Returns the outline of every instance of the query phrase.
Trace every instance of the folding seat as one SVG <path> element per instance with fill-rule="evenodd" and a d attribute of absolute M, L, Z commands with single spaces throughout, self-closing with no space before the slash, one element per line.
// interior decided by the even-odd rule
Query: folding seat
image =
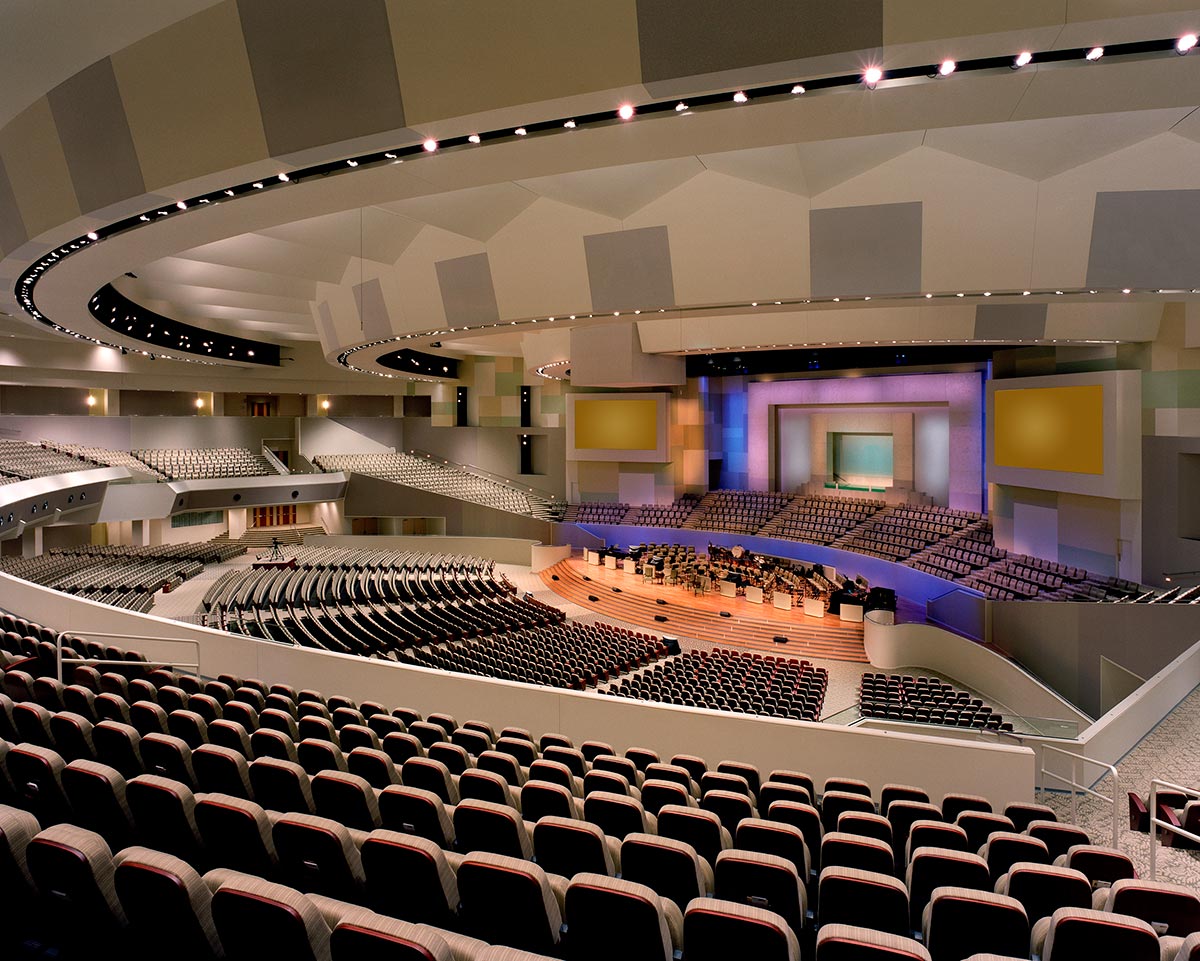
<path fill-rule="evenodd" d="M 645 779 L 643 774 L 631 760 L 611 754 L 601 754 L 589 759 L 592 766 L 592 772 L 611 772 L 623 776 L 631 787 L 640 789 Z"/>
<path fill-rule="evenodd" d="M 158 688 L 158 703 L 168 714 L 176 710 L 183 710 L 187 709 L 190 696 L 185 690 L 175 685 L 165 685 Z"/>
<path fill-rule="evenodd" d="M 899 862 L 907 848 L 910 829 L 916 821 L 943 821 L 940 807 L 928 803 L 898 800 L 890 803 L 886 816 L 893 826 L 893 846 Z"/>
<path fill-rule="evenodd" d="M 881 815 L 886 816 L 888 808 L 893 801 L 902 800 L 923 803 L 929 803 L 930 799 L 928 793 L 924 790 L 915 786 L 895 784 L 885 784 L 881 791 L 879 809 Z"/>
<path fill-rule="evenodd" d="M 1109 848 L 1093 845 L 1075 845 L 1066 854 L 1059 856 L 1054 862 L 1056 866 L 1066 867 L 1081 871 L 1092 883 L 1094 887 L 1099 882 L 1112 883 L 1124 879 L 1136 879 L 1137 874 L 1130 858 L 1122 852 Z"/>
<path fill-rule="evenodd" d="M 142 847 L 131 847 L 119 852 L 114 859 L 113 884 L 128 921 L 136 949 L 146 956 L 170 943 L 172 957 L 187 961 L 203 961 L 224 956 L 211 915 L 211 893 L 195 869 L 178 858 Z"/>
<path fill-rule="evenodd" d="M 103 943 L 101 939 L 114 935 L 127 921 L 112 883 L 113 865 L 111 850 L 100 835 L 73 825 L 56 824 L 38 833 L 25 848 L 26 866 L 36 888 L 44 899 L 51 899 L 59 916 L 70 921 L 56 927 L 68 943 L 77 941 L 79 945 Z"/>
<path fill-rule="evenodd" d="M 215 745 L 230 749 L 240 754 L 248 760 L 253 759 L 253 752 L 250 737 L 240 723 L 224 719 L 220 719 L 207 726 L 207 742 L 211 745 Z"/>
<path fill-rule="evenodd" d="M 0 680 L 4 693 L 16 703 L 33 701 L 33 675 L 27 671 L 19 669 L 7 669 Z"/>
<path fill-rule="evenodd" d="M 33 892 L 33 881 L 28 872 L 26 852 L 29 843 L 39 831 L 37 819 L 29 812 L 0 804 L 0 890 L 5 892 L 5 913 L 19 911 L 26 907 Z"/>
<path fill-rule="evenodd" d="M 338 732 L 330 720 L 320 717 L 307 716 L 299 718 L 296 724 L 299 741 L 310 738 L 329 742 L 340 747 L 340 738 Z"/>
<path fill-rule="evenodd" d="M 63 694 L 64 709 L 84 717 L 94 724 L 99 720 L 95 705 L 96 696 L 93 691 L 81 685 L 69 685 L 64 689 Z M 0 719 L 0 736 L 3 736 L 4 721 Z"/>
<path fill-rule="evenodd" d="M 381 790 L 389 785 L 401 783 L 400 772 L 389 756 L 381 750 L 374 750 L 363 747 L 356 747 L 346 756 L 347 770 L 351 773 L 364 778 L 374 788 Z"/>
<path fill-rule="evenodd" d="M 520 792 L 520 807 L 523 816 L 528 822 L 536 823 L 546 816 L 552 816 L 570 819 L 583 819 L 583 804 L 582 799 L 575 797 L 569 789 L 559 784 L 540 781 L 526 781 Z"/>
<path fill-rule="evenodd" d="M 702 758 L 696 756 L 681 754 L 676 754 L 670 760 L 670 765 L 683 768 L 687 770 L 692 779 L 698 784 L 703 775 L 708 769 L 707 762 Z"/>
<path fill-rule="evenodd" d="M 445 732 L 439 725 L 423 721 L 418 721 L 407 726 L 407 733 L 417 738 L 426 750 L 434 744 L 443 741 L 449 736 L 449 732 Z"/>
<path fill-rule="evenodd" d="M 569 737 L 559 733 L 547 732 L 542 734 L 538 741 L 539 750 L 543 753 L 550 747 L 559 747 L 569 749 L 574 749 L 573 740 Z"/>
<path fill-rule="evenodd" d="M 146 845 L 179 857 L 192 864 L 199 864 L 203 856 L 203 845 L 195 819 L 195 797 L 188 786 L 168 778 L 145 773 L 132 779 L 126 784 L 126 797 L 140 840 Z"/>
<path fill-rule="evenodd" d="M 448 807 L 439 796 L 429 791 L 400 785 L 394 785 L 384 789 L 379 796 L 380 815 L 383 828 L 403 833 L 427 838 L 447 850 L 451 849 L 456 838 Z"/>
<path fill-rule="evenodd" d="M 719 790 L 743 794 L 749 798 L 754 799 L 755 795 L 747 779 L 738 774 L 718 771 L 704 773 L 699 784 L 701 797 L 715 790 Z"/>
<path fill-rule="evenodd" d="M 258 758 L 250 764 L 250 779 L 255 800 L 267 810 L 285 812 L 313 813 L 315 809 L 311 791 L 310 778 L 299 764 L 272 758 Z"/>
<path fill-rule="evenodd" d="M 101 674 L 100 681 L 100 693 L 105 693 L 115 695 L 127 701 L 129 692 L 128 681 L 123 675 L 111 670 Z M 9 672 L 10 678 L 13 672 Z"/>
<path fill-rule="evenodd" d="M 232 686 L 224 681 L 220 680 L 208 681 L 204 686 L 204 693 L 216 701 L 223 706 L 233 699 L 234 690 Z"/>
<path fill-rule="evenodd" d="M 192 750 L 208 741 L 208 722 L 197 712 L 190 710 L 178 710 L 167 716 L 168 733 L 185 741 Z"/>
<path fill-rule="evenodd" d="M 815 960 L 820 961 L 930 961 L 930 955 L 921 943 L 909 938 L 845 924 L 837 923 L 822 926 L 817 934 Z"/>
<path fill-rule="evenodd" d="M 210 889 L 217 885 L 211 901 L 212 916 L 226 957 L 230 961 L 259 961 L 267 957 L 280 957 L 295 961 L 329 961 L 330 930 L 314 902 L 294 889 L 233 871 L 217 870 L 205 875 L 204 880 Z"/>
<path fill-rule="evenodd" d="M 494 743 L 497 736 L 493 725 L 487 722 L 475 719 L 469 719 L 460 726 L 459 730 L 473 730 L 483 734 L 488 739 L 489 743 Z"/>
<path fill-rule="evenodd" d="M 470 769 L 461 775 L 458 783 L 460 802 L 468 798 L 487 801 L 520 810 L 520 803 L 507 782 L 498 774 L 488 771 L 476 769 Z"/>
<path fill-rule="evenodd" d="M 903 859 L 897 862 L 899 867 L 905 867 L 915 851 L 922 847 L 937 847 L 968 852 L 968 842 L 965 830 L 960 827 L 940 821 L 928 820 L 920 820 L 912 823 L 906 848 L 903 854 Z"/>
<path fill-rule="evenodd" d="M 153 733 L 143 736 L 140 742 L 141 755 L 147 772 L 178 781 L 195 791 L 196 785 L 194 769 L 191 759 L 191 749 L 182 739 L 164 734 Z"/>
<path fill-rule="evenodd" d="M 427 755 L 430 759 L 439 761 L 445 765 L 452 776 L 457 777 L 474 766 L 472 758 L 465 748 L 443 740 L 427 748 Z"/>
<path fill-rule="evenodd" d="M 881 815 L 858 811 L 843 811 L 839 817 L 836 829 L 839 833 L 858 835 L 877 839 L 887 844 L 890 850 L 893 844 L 892 824 Z"/>
<path fill-rule="evenodd" d="M 980 891 L 986 891 L 992 888 L 986 862 L 976 854 L 926 847 L 915 850 L 906 870 L 906 881 L 910 899 L 911 925 L 914 930 L 920 930 L 922 913 L 935 888 L 948 886 Z"/>
<path fill-rule="evenodd" d="M 1036 820 L 1056 821 L 1057 817 L 1053 809 L 1046 805 L 1024 802 L 1014 802 L 1006 805 L 1003 814 L 1012 820 L 1017 831 L 1024 832 L 1028 827 L 1030 823 Z"/>
<path fill-rule="evenodd" d="M 431 713 L 425 719 L 426 722 L 441 727 L 444 733 L 440 740 L 448 740 L 452 734 L 460 725 L 454 717 L 445 713 Z"/>
<path fill-rule="evenodd" d="M 260 725 L 258 711 L 253 705 L 240 701 L 231 700 L 223 706 L 222 720 L 233 722 L 241 724 L 246 732 L 254 732 Z"/>
<path fill-rule="evenodd" d="M 532 744 L 534 740 L 531 733 L 528 729 L 511 726 L 507 726 L 502 729 L 499 736 L 502 738 L 513 738 L 526 741 Z M 418 714 L 417 719 L 421 719 Z"/>
<path fill-rule="evenodd" d="M 466 855 L 460 865 L 457 874 L 463 924 L 468 934 L 494 945 L 503 945 L 540 954 L 557 954 L 561 925 L 561 901 L 545 872 L 532 862 L 481 852 Z"/>
<path fill-rule="evenodd" d="M 826 779 L 821 791 L 822 797 L 831 792 L 857 794 L 870 798 L 872 793 L 868 782 L 858 779 L 842 777 L 831 777 Z"/>
<path fill-rule="evenodd" d="M 639 771 L 645 772 L 648 765 L 658 763 L 659 759 L 658 753 L 650 749 L 639 747 L 630 747 L 624 753 L 624 757 L 632 761 Z"/>
<path fill-rule="evenodd" d="M 682 948 L 683 930 L 683 913 L 674 903 L 663 899 L 647 886 L 586 871 L 576 876 L 567 887 L 565 902 L 569 936 L 566 955 L 573 961 L 605 961 L 612 956 L 611 931 L 621 932 L 621 955 L 632 961 L 671 961 L 676 950 Z"/>
<path fill-rule="evenodd" d="M 821 801 L 822 823 L 825 832 L 835 832 L 839 816 L 845 811 L 857 811 L 867 813 L 875 813 L 875 807 L 870 797 L 860 793 L 852 792 L 830 791 L 824 793 Z"/>
<path fill-rule="evenodd" d="M 297 704 L 292 698 L 282 694 L 276 693 L 269 693 L 265 699 L 265 709 L 279 711 L 290 716 L 295 719 L 299 719 Z"/>
<path fill-rule="evenodd" d="M 315 775 L 311 782 L 311 789 L 318 816 L 341 822 L 348 828 L 367 831 L 380 827 L 381 821 L 376 791 L 364 778 L 346 772 L 326 770 Z"/>
<path fill-rule="evenodd" d="M 375 830 L 362 842 L 360 856 L 366 880 L 367 900 L 371 907 L 382 914 L 416 923 L 434 924 L 440 927 L 456 927 L 459 898 L 454 866 L 461 860 L 461 856 L 449 855 L 455 862 L 451 864 L 446 853 L 436 844 L 428 839 L 386 830 Z"/>
<path fill-rule="evenodd" d="M 1023 956 L 1027 954 L 1030 940 L 1030 925 L 1023 906 L 1013 898 L 988 892 L 944 886 L 933 891 L 930 902 L 924 909 L 922 926 L 924 942 L 933 961 L 958 961 L 972 953 L 990 952 L 998 955 Z"/>
<path fill-rule="evenodd" d="M 890 873 L 867 872 L 845 867 L 827 867 L 821 871 L 817 888 L 818 920 L 822 927 L 831 924 L 850 924 L 896 935 L 905 935 L 912 931 L 908 892 L 903 882 Z"/>
<path fill-rule="evenodd" d="M 523 821 L 519 812 L 514 807 L 473 799 L 464 799 L 454 808 L 453 819 L 457 847 L 462 852 L 482 851 L 514 858 L 533 859 L 533 843 L 530 835 L 534 826 Z"/>
<path fill-rule="evenodd" d="M 53 749 L 55 744 L 50 726 L 51 712 L 41 705 L 31 702 L 19 702 L 14 705 L 12 715 L 15 723 L 18 742 Z"/>
<path fill-rule="evenodd" d="M 494 748 L 497 752 L 508 754 L 515 758 L 521 766 L 527 768 L 538 759 L 538 754 L 533 744 L 527 739 L 507 737 L 503 735 L 495 743 Z"/>
<path fill-rule="evenodd" d="M 894 853 L 891 845 L 875 838 L 837 832 L 831 832 L 824 835 L 821 846 L 820 862 L 823 869 L 836 866 L 853 868 L 858 870 L 885 874 L 893 872 L 895 866 Z"/>
<path fill-rule="evenodd" d="M 93 723 L 84 717 L 64 710 L 50 716 L 50 729 L 55 749 L 68 762 L 78 759 L 95 759 L 96 751 L 92 737 Z"/>
<path fill-rule="evenodd" d="M 411 734 L 403 733 L 390 733 L 383 738 L 382 748 L 397 765 L 403 764 L 409 757 L 423 757 L 425 753 L 420 741 Z"/>
<path fill-rule="evenodd" d="M 1040 864 L 1018 862 L 1010 867 L 1009 871 L 996 882 L 995 892 L 1013 897 L 1023 905 L 1030 923 L 1036 926 L 1037 922 L 1048 917 L 1060 907 L 1089 908 L 1092 903 L 1092 884 L 1082 872 L 1072 869 Z"/>
<path fill-rule="evenodd" d="M 1013 833 L 1014 827 L 1011 821 L 1006 816 L 974 810 L 968 810 L 960 813 L 954 823 L 958 826 L 963 828 L 967 835 L 969 850 L 978 851 L 986 842 L 991 835 L 998 832 Z"/>
<path fill-rule="evenodd" d="M 646 813 L 640 801 L 627 796 L 601 791 L 596 791 L 584 798 L 584 819 L 599 826 L 606 834 L 622 840 L 630 833 L 657 833 L 656 818 Z"/>
<path fill-rule="evenodd" d="M 732 847 L 732 836 L 715 813 L 696 808 L 668 805 L 659 810 L 657 829 L 660 835 L 687 843 L 711 866 L 721 851 Z"/>
<path fill-rule="evenodd" d="M 420 721 L 424 718 L 421 713 L 413 709 L 405 707 L 396 707 L 390 712 L 391 716 L 395 717 L 407 726 L 416 721 Z"/>
<path fill-rule="evenodd" d="M 221 793 L 212 793 L 197 799 L 194 811 L 195 820 L 209 861 L 218 866 L 269 878 L 277 876 L 278 859 L 268 816 L 262 807 L 255 802 Z"/>
<path fill-rule="evenodd" d="M 678 784 L 682 787 L 693 797 L 698 799 L 700 795 L 699 786 L 688 771 L 684 767 L 676 765 L 662 764 L 656 762 L 648 765 L 644 772 L 644 780 L 657 780 L 670 781 Z"/>
<path fill-rule="evenodd" d="M 289 735 L 271 728 L 260 727 L 250 735 L 251 748 L 254 759 L 272 758 L 297 763 L 298 759 L 298 754 L 295 742 Z"/>
<path fill-rule="evenodd" d="M 377 714 L 369 717 L 366 726 L 375 733 L 381 741 L 390 733 L 406 733 L 406 727 L 402 721 L 387 714 Z"/>
<path fill-rule="evenodd" d="M 783 918 L 771 911 L 719 899 L 698 899 L 686 909 L 684 920 L 684 940 L 689 961 L 726 961 L 731 957 L 748 957 L 770 961 L 799 961 L 799 946 L 795 933 Z"/>
<path fill-rule="evenodd" d="M 96 752 L 97 760 L 118 770 L 124 777 L 129 778 L 143 772 L 144 766 L 140 749 L 141 736 L 132 725 L 105 720 L 95 725 L 92 731 L 92 737 Z"/>
<path fill-rule="evenodd" d="M 959 814 L 965 811 L 992 812 L 992 805 L 986 798 L 974 795 L 951 793 L 944 795 L 941 806 L 943 819 L 951 823 L 955 823 Z"/>
<path fill-rule="evenodd" d="M 321 739 L 307 738 L 296 744 L 297 761 L 311 777 L 323 771 L 347 771 L 347 764 L 343 751 L 335 744 Z"/>
<path fill-rule="evenodd" d="M 1140 919 L 1090 909 L 1059 908 L 1047 922 L 1044 945 L 1040 953 L 1043 961 L 1069 961 L 1086 958 L 1119 958 L 1123 961 L 1157 961 L 1160 957 L 1160 946 L 1158 938 L 1151 926 Z M 1038 934 L 1034 934 L 1033 945 L 1036 951 Z"/>
<path fill-rule="evenodd" d="M 110 693 L 102 693 L 96 696 L 93 703 L 98 717 L 104 720 L 110 720 L 118 723 L 129 724 L 131 720 L 129 704 L 120 696 Z"/>
<path fill-rule="evenodd" d="M 1084 830 L 1076 825 L 1044 820 L 1033 820 L 1023 832 L 1046 843 L 1049 855 L 1054 860 L 1067 853 L 1071 847 L 1078 845 L 1091 845 L 1091 838 Z"/>
<path fill-rule="evenodd" d="M 191 711 L 199 715 L 209 724 L 223 717 L 223 710 L 219 701 L 209 695 L 201 693 L 192 693 L 189 698 L 187 710 Z"/>
<path fill-rule="evenodd" d="M 357 747 L 362 747 L 375 750 L 381 750 L 382 744 L 379 735 L 371 728 L 365 725 L 350 724 L 340 729 L 338 743 L 344 753 L 348 753 Z"/>
<path fill-rule="evenodd" d="M 27 743 L 22 743 L 10 748 L 4 756 L 5 767 L 12 782 L 17 805 L 33 814 L 43 826 L 70 820 L 72 810 L 62 782 L 62 774 L 66 766 L 61 756 L 49 748 Z"/>
<path fill-rule="evenodd" d="M 774 912 L 784 918 L 798 937 L 803 929 L 807 910 L 806 887 L 792 862 L 773 855 L 734 849 L 720 852 L 714 867 L 715 897 L 728 901 L 749 904 Z"/>
<path fill-rule="evenodd" d="M 680 783 L 659 780 L 648 780 L 643 783 L 641 791 L 641 799 L 644 807 L 648 813 L 657 815 L 658 811 L 667 804 L 696 807 L 698 803 Z"/>
<path fill-rule="evenodd" d="M 542 760 L 555 762 L 565 765 L 572 775 L 579 778 L 583 778 L 589 770 L 589 766 L 582 752 L 566 746 L 556 745 L 543 746 L 542 755 Z"/>
<path fill-rule="evenodd" d="M 767 811 L 773 802 L 783 800 L 797 803 L 812 804 L 812 798 L 807 789 L 797 784 L 779 781 L 768 781 L 763 783 L 758 792 L 758 806 L 761 811 Z"/>
<path fill-rule="evenodd" d="M 169 722 L 167 712 L 157 703 L 148 700 L 134 701 L 129 708 L 130 721 L 142 736 L 153 733 L 165 734 L 169 733 Z"/>
<path fill-rule="evenodd" d="M 1050 864 L 1050 859 L 1045 843 L 1028 835 L 1009 832 L 997 832 L 992 834 L 978 852 L 988 864 L 993 884 L 1009 871 L 1012 865 L 1019 862 Z"/>
<path fill-rule="evenodd" d="M 360 900 L 363 894 L 365 879 L 358 850 L 346 826 L 329 819 L 306 814 L 288 813 L 273 822 L 272 833 L 279 861 L 281 875 L 300 890 L 352 902 Z"/>
<path fill-rule="evenodd" d="M 629 781 L 623 774 L 602 770 L 590 770 L 583 779 L 583 788 L 585 797 L 590 793 L 597 791 L 604 791 L 636 798 L 640 800 L 640 791 L 631 785 Z"/>
<path fill-rule="evenodd" d="M 499 774 L 512 788 L 518 788 L 525 783 L 525 773 L 515 758 L 509 755 L 492 750 L 481 752 L 476 758 L 476 769 Z"/>
<path fill-rule="evenodd" d="M 782 801 L 773 802 L 767 813 L 769 820 L 792 825 L 801 831 L 809 854 L 811 869 L 820 872 L 820 848 L 824 832 L 820 814 L 813 805 Z"/>
<path fill-rule="evenodd" d="M 1157 881 L 1122 879 L 1113 883 L 1110 887 L 1097 890 L 1093 896 L 1093 908 L 1117 914 L 1139 918 L 1150 924 L 1160 936 L 1185 937 L 1200 930 L 1200 896 L 1195 887 Z"/>
<path fill-rule="evenodd" d="M 31 692 L 36 702 L 50 711 L 59 711 L 65 709 L 64 698 L 65 685 L 54 677 L 37 677 L 33 680 Z"/>
<path fill-rule="evenodd" d="M 568 767 L 560 762 L 543 759 L 539 759 L 529 766 L 529 771 L 527 781 L 546 781 L 564 786 L 576 797 L 583 797 L 583 785 L 582 778 L 574 776 Z"/>

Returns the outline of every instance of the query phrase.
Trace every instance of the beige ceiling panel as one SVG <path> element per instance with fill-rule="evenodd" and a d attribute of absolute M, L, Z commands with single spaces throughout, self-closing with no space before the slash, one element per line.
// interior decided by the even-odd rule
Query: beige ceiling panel
<path fill-rule="evenodd" d="M 810 196 L 819 194 L 920 146 L 924 134 L 923 130 L 903 133 L 885 134 L 868 137 L 854 137 L 817 143 L 797 144 L 796 149 L 809 191 Z"/>
<path fill-rule="evenodd" d="M 380 207 L 365 207 L 316 217 L 258 231 L 263 235 L 301 245 L 385 264 L 394 263 L 421 229 L 422 224 Z"/>
<path fill-rule="evenodd" d="M 498 3 L 493 0 L 459 0 L 453 3 L 431 3 L 426 0 L 388 0 L 387 7 L 407 125 L 413 126 L 429 120 L 459 116 L 485 110 L 639 83 L 641 75 L 635 0 L 522 0 L 512 3 Z"/>
<path fill-rule="evenodd" d="M 538 199 L 490 239 L 488 250 L 497 301 L 501 317 L 516 318 L 552 314 L 567 317 L 570 313 L 583 314 L 590 308 L 589 284 L 583 236 L 619 230 L 619 221 L 583 209 L 544 198 Z"/>
<path fill-rule="evenodd" d="M 216 288 L 270 296 L 308 300 L 315 300 L 317 283 L 312 280 L 266 273 L 244 267 L 232 267 L 206 263 L 181 257 L 168 257 L 137 267 L 137 274 L 142 279 L 167 284 Z"/>
<path fill-rule="evenodd" d="M 384 209 L 419 222 L 427 223 L 481 242 L 486 242 L 499 230 L 537 199 L 536 194 L 512 183 L 501 183 L 493 185 L 456 191 L 425 197 L 419 197 L 381 205 Z"/>
<path fill-rule="evenodd" d="M 744 180 L 803 196 L 808 196 L 808 185 L 798 152 L 793 144 L 775 147 L 764 147 L 702 155 L 699 159 L 708 169 Z"/>
<path fill-rule="evenodd" d="M 808 200 L 795 194 L 736 179 L 714 171 L 706 171 L 653 202 L 625 222 L 626 228 L 666 223 L 670 229 L 673 278 L 677 304 L 696 305 L 737 301 L 772 300 L 807 296 L 809 241 Z"/>
<path fill-rule="evenodd" d="M 252 233 L 241 235 L 193 248 L 180 254 L 179 257 L 222 266 L 241 267 L 289 276 L 332 282 L 340 280 L 344 272 L 348 258 L 343 255 L 314 250 L 303 246 Z"/>
<path fill-rule="evenodd" d="M 522 186 L 542 196 L 617 219 L 623 219 L 702 172 L 704 167 L 694 156 L 678 159 L 607 167 L 521 181 Z"/>
<path fill-rule="evenodd" d="M 1196 105 L 1200 97 L 1200 57 L 1166 54 L 1159 59 L 1118 61 L 1079 68 L 1043 69 L 1034 74 L 1028 89 L 1009 119 L 1029 119 L 1043 117 L 1080 115 Z"/>
<path fill-rule="evenodd" d="M 960 0 L 883 0 L 883 38 L 886 45 L 918 42 L 935 39 L 1024 30 L 1063 23 L 1067 17 L 1067 0 L 1006 0 L 1000 3 L 964 2 Z"/>
<path fill-rule="evenodd" d="M 44 97 L 37 100 L 0 132 L 0 157 L 7 172 L 16 201 L 30 238 L 43 232 L 79 216 L 80 212 L 65 157 L 48 101 Z"/>
<path fill-rule="evenodd" d="M 397 287 L 402 293 L 401 309 L 390 316 L 393 329 L 402 332 L 415 332 L 441 328 L 446 325 L 444 306 L 435 266 L 436 262 L 485 252 L 483 245 L 456 233 L 426 225 L 394 266 L 394 276 Z"/>
<path fill-rule="evenodd" d="M 265 158 L 268 151 L 236 4 L 227 0 L 113 55 L 112 62 L 147 189 L 159 189 L 194 177 Z"/>

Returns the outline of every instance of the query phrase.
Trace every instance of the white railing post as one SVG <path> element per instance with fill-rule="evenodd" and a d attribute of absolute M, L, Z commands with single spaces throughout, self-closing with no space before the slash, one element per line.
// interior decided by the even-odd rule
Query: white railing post
<path fill-rule="evenodd" d="M 1160 779 L 1156 778 L 1151 780 L 1150 793 L 1148 797 L 1150 842 L 1149 870 L 1150 880 L 1156 880 L 1157 860 L 1157 851 L 1159 844 L 1159 828 L 1191 841 L 1200 846 L 1200 836 L 1158 817 L 1158 791 L 1160 787 L 1196 798 L 1200 798 L 1200 790 L 1190 788 Z"/>
<path fill-rule="evenodd" d="M 1110 805 L 1112 816 L 1112 848 L 1119 848 L 1119 813 L 1120 809 L 1119 800 L 1120 782 L 1118 769 L 1111 764 L 1052 746 L 1043 744 L 1040 771 L 1042 778 L 1052 778 L 1070 787 L 1072 799 L 1072 820 L 1078 823 L 1078 797 L 1080 793 L 1095 797 Z M 1079 762 L 1096 766 L 1107 770 L 1112 775 L 1112 798 L 1108 797 L 1094 790 L 1090 786 L 1079 781 Z M 1067 778 L 1047 769 L 1044 754 L 1047 750 L 1071 758 L 1071 777 Z"/>
<path fill-rule="evenodd" d="M 129 641 L 149 641 L 191 645 L 195 651 L 195 662 L 169 661 L 162 659 L 154 659 L 153 663 L 166 664 L 173 668 L 190 668 L 200 677 L 200 645 L 198 640 L 185 638 L 174 638 L 162 636 L 147 636 L 124 633 L 89 632 L 85 635 L 81 635 L 81 639 L 98 638 L 108 638 Z M 59 681 L 65 683 L 63 672 L 64 664 L 76 665 L 81 664 L 104 667 L 113 666 L 127 666 L 138 662 L 87 658 L 68 658 L 64 660 L 62 652 L 64 638 L 68 632 L 59 632 L 56 636 L 56 674 Z"/>

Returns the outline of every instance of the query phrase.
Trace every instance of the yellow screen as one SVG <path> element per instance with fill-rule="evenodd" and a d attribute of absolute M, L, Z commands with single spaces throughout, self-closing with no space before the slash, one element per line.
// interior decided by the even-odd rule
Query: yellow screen
<path fill-rule="evenodd" d="M 656 450 L 658 434 L 658 401 L 652 398 L 627 399 L 615 398 L 600 400 L 576 400 L 574 406 L 575 448 L 582 450 Z"/>
<path fill-rule="evenodd" d="M 996 390 L 994 394 L 994 463 L 998 466 L 1103 475 L 1103 386 L 1087 385 L 1027 389 Z"/>

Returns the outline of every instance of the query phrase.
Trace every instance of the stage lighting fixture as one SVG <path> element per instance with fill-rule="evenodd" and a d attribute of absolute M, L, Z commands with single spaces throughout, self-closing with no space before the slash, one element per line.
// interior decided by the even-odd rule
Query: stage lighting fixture
<path fill-rule="evenodd" d="M 87 238 L 92 241 L 95 241 L 99 239 L 98 235 L 95 231 L 91 231 L 87 233 Z"/>
<path fill-rule="evenodd" d="M 794 95 L 798 95 L 806 93 L 806 88 L 801 84 L 797 84 L 792 87 L 791 92 Z"/>
<path fill-rule="evenodd" d="M 865 85 L 870 89 L 874 89 L 883 76 L 883 71 L 879 68 L 875 66 L 867 67 L 862 75 L 862 79 Z"/>
<path fill-rule="evenodd" d="M 478 134 L 472 134 L 468 136 L 468 141 L 473 144 L 478 144 L 482 141 Z"/>
<path fill-rule="evenodd" d="M 1013 68 L 1016 69 L 1026 66 L 1033 60 L 1033 54 L 1029 51 L 1023 51 L 1014 58 Z"/>
<path fill-rule="evenodd" d="M 431 153 L 438 149 L 438 141 L 432 138 L 427 138 L 422 144 L 424 151 Z"/>
<path fill-rule="evenodd" d="M 567 129 L 575 129 L 577 123 L 573 120 L 568 120 L 562 125 Z"/>
<path fill-rule="evenodd" d="M 629 120 L 634 116 L 635 110 L 632 104 L 625 103 L 620 106 L 617 112 L 619 118 L 625 121 Z"/>
<path fill-rule="evenodd" d="M 678 102 L 674 108 L 676 112 L 683 112 L 688 110 L 688 106 L 685 102 Z"/>
<path fill-rule="evenodd" d="M 749 99 L 743 91 L 738 91 L 734 93 L 732 98 L 735 103 L 742 104 L 746 103 Z"/>
<path fill-rule="evenodd" d="M 359 165 L 357 161 L 351 159 L 347 161 L 347 165 L 353 168 Z"/>
<path fill-rule="evenodd" d="M 290 178 L 286 173 L 281 173 L 277 175 L 279 181 L 284 182 L 289 182 Z"/>
<path fill-rule="evenodd" d="M 955 61 L 951 59 L 943 60 L 938 68 L 938 75 L 942 77 L 948 76 L 956 70 L 957 65 Z"/>
<path fill-rule="evenodd" d="M 1198 39 L 1197 35 L 1193 33 L 1189 33 L 1182 36 L 1178 39 L 1175 46 L 1176 52 L 1180 55 L 1185 55 L 1197 45 Z"/>
<path fill-rule="evenodd" d="M 523 127 L 519 127 L 514 130 L 514 134 L 518 136 L 527 136 L 527 130 Z"/>
<path fill-rule="evenodd" d="M 1085 59 L 1090 62 L 1097 62 L 1104 56 L 1104 47 L 1098 46 L 1090 49 L 1085 55 Z"/>

